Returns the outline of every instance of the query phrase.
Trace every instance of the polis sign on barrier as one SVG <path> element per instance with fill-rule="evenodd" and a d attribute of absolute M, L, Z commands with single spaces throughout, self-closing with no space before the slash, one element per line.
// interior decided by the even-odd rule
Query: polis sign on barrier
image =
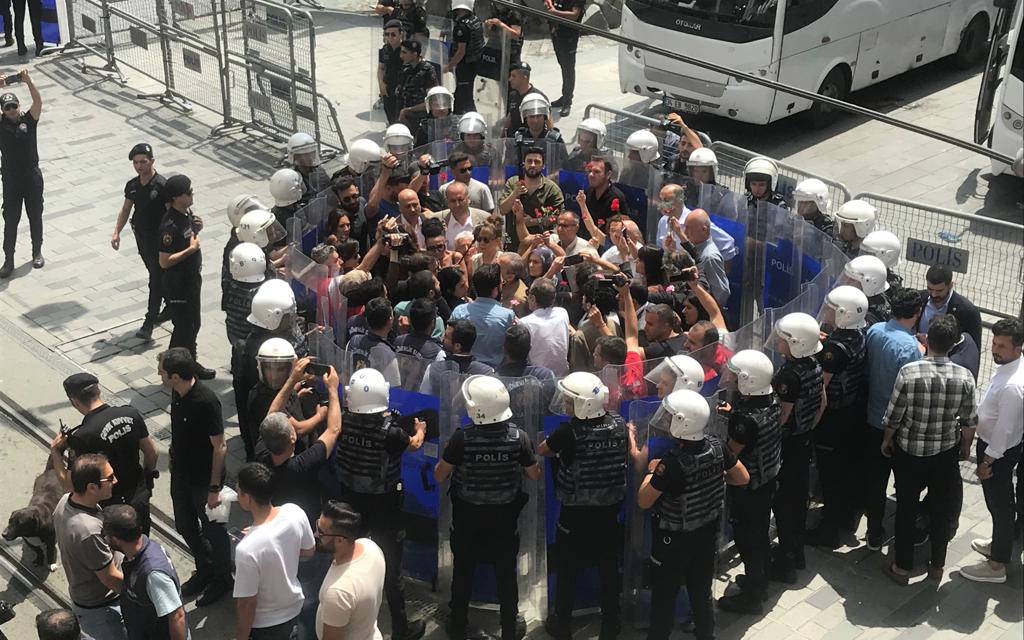
<path fill-rule="evenodd" d="M 906 250 L 906 260 L 931 266 L 936 265 L 946 266 L 952 271 L 960 273 L 967 273 L 969 258 L 969 250 L 934 243 L 911 237 L 907 239 Z"/>

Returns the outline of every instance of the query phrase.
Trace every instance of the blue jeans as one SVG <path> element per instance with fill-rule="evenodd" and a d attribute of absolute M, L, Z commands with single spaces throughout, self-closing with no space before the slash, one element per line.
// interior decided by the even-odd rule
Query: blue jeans
<path fill-rule="evenodd" d="M 298 579 L 302 587 L 304 599 L 303 607 L 298 617 L 298 640 L 316 640 L 315 622 L 319 601 L 319 591 L 332 562 L 332 554 L 319 552 L 308 558 L 300 558 L 298 573 Z"/>
<path fill-rule="evenodd" d="M 126 630 L 124 626 L 119 605 L 106 606 L 94 608 L 83 608 L 72 604 L 72 610 L 78 619 L 83 634 L 83 638 L 99 640 L 127 640 Z"/>

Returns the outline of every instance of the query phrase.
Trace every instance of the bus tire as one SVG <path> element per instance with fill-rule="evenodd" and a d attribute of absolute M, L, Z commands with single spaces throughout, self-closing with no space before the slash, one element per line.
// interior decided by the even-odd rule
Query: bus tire
<path fill-rule="evenodd" d="M 848 84 L 846 75 L 841 67 L 837 66 L 830 71 L 822 82 L 817 91 L 818 94 L 845 101 L 848 91 Z M 824 128 L 834 121 L 839 112 L 835 107 L 816 101 L 807 112 L 807 119 L 811 127 L 818 129 Z"/>
<path fill-rule="evenodd" d="M 952 65 L 957 69 L 964 70 L 972 68 L 984 58 L 987 52 L 987 47 L 989 24 L 988 19 L 984 13 L 980 13 L 974 16 L 962 33 L 958 48 L 951 58 Z"/>

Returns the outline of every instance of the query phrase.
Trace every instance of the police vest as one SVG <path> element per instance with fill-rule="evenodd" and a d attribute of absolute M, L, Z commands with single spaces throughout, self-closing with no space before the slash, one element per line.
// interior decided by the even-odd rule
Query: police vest
<path fill-rule="evenodd" d="M 561 505 L 582 506 L 605 506 L 620 503 L 625 496 L 627 459 L 628 461 L 626 426 L 622 418 L 615 414 L 607 414 L 595 420 L 582 420 L 574 417 L 570 422 L 575 439 L 572 452 L 561 461 L 556 479 L 556 493 Z"/>
<path fill-rule="evenodd" d="M 334 457 L 338 479 L 348 489 L 356 493 L 373 494 L 383 494 L 397 491 L 401 475 L 401 455 L 391 457 L 386 450 L 386 441 L 389 429 L 392 425 L 392 418 L 383 414 L 357 414 L 345 411 L 343 421 L 344 428 L 338 438 Z"/>
<path fill-rule="evenodd" d="M 153 571 L 160 571 L 170 576 L 180 593 L 180 582 L 178 576 L 165 551 L 160 544 L 147 538 L 142 549 L 134 558 L 124 560 L 122 567 L 124 587 L 120 598 L 121 612 L 129 638 L 145 638 L 149 640 L 161 640 L 170 638 L 168 624 L 166 618 L 157 616 L 156 609 L 148 593 L 147 586 L 148 578 Z"/>
<path fill-rule="evenodd" d="M 493 373 L 493 368 L 476 360 L 470 354 L 449 354 L 446 360 L 439 362 L 439 369 L 470 375 L 485 375 Z"/>
<path fill-rule="evenodd" d="M 866 366 L 866 340 L 864 332 L 858 329 L 837 329 L 830 334 L 826 340 L 826 346 L 842 349 L 847 358 L 847 364 L 844 370 L 833 374 L 827 388 L 827 410 L 833 411 L 849 407 L 864 401 Z"/>
<path fill-rule="evenodd" d="M 347 344 L 347 351 L 351 357 L 353 370 L 371 367 L 375 364 L 380 368 L 380 364 L 371 362 L 370 354 L 373 347 L 382 344 L 388 347 L 388 349 L 393 351 L 393 349 L 387 340 L 371 332 L 366 333 L 355 337 Z"/>
<path fill-rule="evenodd" d="M 723 473 L 724 453 L 722 444 L 716 437 L 706 438 L 701 451 L 689 452 L 677 447 L 663 458 L 662 464 L 678 464 L 681 468 L 685 486 L 682 494 L 677 497 L 663 493 L 655 505 L 655 513 L 659 519 L 659 528 L 670 531 L 692 531 L 717 520 L 722 513 L 725 493 L 725 481 Z"/>
<path fill-rule="evenodd" d="M 464 429 L 464 446 L 462 463 L 456 466 L 453 487 L 456 497 L 468 503 L 482 505 L 497 505 L 512 503 L 520 492 L 522 475 L 518 458 L 522 447 L 522 433 L 511 423 L 506 421 L 490 425 L 475 425 Z"/>
<path fill-rule="evenodd" d="M 474 63 L 479 61 L 484 45 L 483 22 L 474 14 L 466 15 L 459 19 L 470 33 L 470 39 L 466 47 L 465 53 L 463 61 L 469 63 Z"/>
<path fill-rule="evenodd" d="M 799 383 L 799 394 L 794 404 L 790 417 L 786 424 L 788 428 L 787 436 L 801 435 L 810 432 L 814 425 L 814 420 L 820 407 L 823 390 L 822 370 L 817 360 L 812 356 L 787 361 L 783 368 L 787 367 L 798 375 Z"/>
<path fill-rule="evenodd" d="M 394 349 L 396 353 L 411 356 L 425 360 L 432 361 L 435 359 L 442 349 L 442 345 L 437 340 L 430 336 L 414 333 L 408 333 L 401 336 L 394 342 Z"/>
<path fill-rule="evenodd" d="M 880 322 L 887 322 L 891 317 L 891 308 L 888 300 L 884 293 L 869 298 L 869 303 L 865 318 L 868 326 Z"/>
<path fill-rule="evenodd" d="M 741 397 L 734 409 L 737 419 L 748 419 L 757 425 L 756 443 L 752 446 L 745 446 L 738 458 L 748 470 L 750 480 L 746 488 L 750 490 L 757 488 L 777 477 L 781 462 L 781 406 L 776 395 L 772 394 L 770 403 L 764 406 L 756 406 Z"/>
<path fill-rule="evenodd" d="M 227 284 L 224 292 L 223 309 L 226 315 L 225 322 L 228 339 L 231 345 L 234 346 L 245 341 L 246 337 L 258 327 L 247 321 L 251 308 L 252 300 L 257 290 L 262 283 L 256 282 L 252 283 L 230 280 Z"/>

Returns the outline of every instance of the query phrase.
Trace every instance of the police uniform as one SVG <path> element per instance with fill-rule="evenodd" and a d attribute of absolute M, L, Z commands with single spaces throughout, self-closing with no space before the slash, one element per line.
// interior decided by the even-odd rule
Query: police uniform
<path fill-rule="evenodd" d="M 561 105 L 566 106 L 571 105 L 573 99 L 575 83 L 575 71 L 576 55 L 580 32 L 572 28 L 552 24 L 551 28 L 552 42 L 557 62 L 561 68 L 562 84 Z M 582 22 L 586 0 L 553 0 L 553 5 L 556 10 L 564 11 L 579 10 L 575 22 Z"/>
<path fill-rule="evenodd" d="M 493 16 L 509 27 L 520 26 L 520 33 L 523 34 L 524 25 L 521 13 L 515 9 L 508 9 L 504 7 L 493 7 L 494 11 Z M 509 61 L 510 65 L 520 62 L 523 45 L 523 36 L 517 37 L 509 33 Z"/>
<path fill-rule="evenodd" d="M 834 219 L 826 215 L 819 211 L 817 211 L 812 217 L 806 220 L 817 229 L 830 238 L 835 238 L 836 231 Z"/>
<path fill-rule="evenodd" d="M 453 146 L 452 152 L 462 152 L 467 154 L 470 158 L 474 167 L 490 167 L 497 154 L 493 146 L 485 142 L 482 146 L 475 148 L 468 147 L 465 143 L 460 141 Z"/>
<path fill-rule="evenodd" d="M 144 185 L 138 175 L 126 183 L 124 191 L 125 198 L 133 203 L 133 212 L 130 222 L 136 242 L 139 254 L 148 272 L 148 302 L 144 325 L 151 327 L 156 324 L 163 298 L 162 281 L 163 273 L 159 263 L 159 228 L 166 212 L 166 198 L 162 190 L 167 180 L 155 171 L 153 177 Z M 137 153 L 152 153 L 148 144 Z M 135 152 L 140 147 L 136 147 L 131 151 Z"/>
<path fill-rule="evenodd" d="M 889 286 L 889 290 L 893 290 L 904 286 L 902 277 L 891 269 L 887 269 L 887 282 Z"/>
<path fill-rule="evenodd" d="M 458 139 L 458 119 L 455 115 L 450 114 L 441 118 L 435 118 L 429 115 L 421 121 L 419 129 L 415 137 L 414 146 L 419 147 L 426 145 L 430 143 L 439 142 L 451 143 Z"/>
<path fill-rule="evenodd" d="M 697 639 L 706 640 L 714 637 L 714 612 L 711 600 L 712 583 L 717 555 L 717 536 L 724 505 L 726 486 L 724 473 L 736 466 L 737 458 L 716 438 L 712 436 L 698 442 L 681 442 L 661 459 L 651 477 L 650 486 L 662 493 L 653 506 L 651 544 L 651 616 L 648 640 L 668 640 L 673 626 L 676 600 L 680 586 L 686 585 Z"/>
<path fill-rule="evenodd" d="M 610 161 L 613 156 L 611 151 L 606 148 L 600 149 L 596 149 L 585 154 L 581 149 L 577 148 L 569 156 L 562 167 L 565 170 L 577 172 L 585 172 L 589 163 L 595 159 L 607 159 Z"/>
<path fill-rule="evenodd" d="M 200 328 L 201 318 L 200 300 L 202 279 L 201 273 L 202 259 L 201 251 L 196 251 L 163 271 L 163 288 L 173 325 L 173 330 L 168 347 L 186 347 L 196 359 L 196 339 Z M 193 221 L 191 212 L 182 212 L 172 207 L 167 210 L 159 229 L 160 252 L 175 254 L 189 247 L 190 240 L 193 235 Z"/>
<path fill-rule="evenodd" d="M 556 494 L 560 504 L 555 544 L 557 552 L 555 567 L 557 582 L 555 613 L 560 623 L 566 625 L 571 620 L 577 575 L 588 564 L 596 562 L 601 584 L 602 636 L 613 637 L 619 628 L 619 600 L 621 589 L 619 558 L 622 551 L 622 529 L 618 517 L 626 491 L 628 459 L 628 441 L 626 424 L 618 414 L 610 413 L 594 419 L 573 418 L 556 429 L 546 440 L 547 446 L 558 455 L 558 466 L 555 475 Z"/>
<path fill-rule="evenodd" d="M 29 221 L 33 259 L 40 254 L 43 237 L 42 215 L 43 211 L 43 177 L 40 169 L 37 145 L 37 120 L 27 110 L 12 122 L 7 116 L 0 116 L 0 151 L 1 161 L 0 172 L 2 176 L 4 232 L 3 247 L 5 263 L 12 263 L 14 258 L 18 227 L 21 217 L 23 204 Z M 4 102 L 12 102 L 5 93 Z"/>
<path fill-rule="evenodd" d="M 465 51 L 464 56 L 455 67 L 456 88 L 454 94 L 454 101 L 453 112 L 459 114 L 476 110 L 473 92 L 475 80 L 478 72 L 478 65 L 484 45 L 483 24 L 475 14 L 463 10 L 454 23 L 452 40 L 455 47 L 461 44 L 465 44 Z"/>
<path fill-rule="evenodd" d="M 515 640 L 518 609 L 517 558 L 519 544 L 518 517 L 528 497 L 522 490 L 523 469 L 537 464 L 534 446 L 527 434 L 509 421 L 485 425 L 473 425 L 455 432 L 448 441 L 442 455 L 443 460 L 454 466 L 454 475 L 450 490 L 452 505 L 452 523 L 451 544 L 453 556 L 453 576 L 451 592 L 453 638 L 463 637 L 467 626 L 468 609 L 474 575 L 477 563 L 488 559 L 493 562 L 496 577 L 503 640 Z"/>
<path fill-rule="evenodd" d="M 833 547 L 838 546 L 838 533 L 840 528 L 849 530 L 853 527 L 855 507 L 859 492 L 856 485 L 859 466 L 853 452 L 860 449 L 857 436 L 860 426 L 865 422 L 866 392 L 866 342 L 864 329 L 836 329 L 824 340 L 822 350 L 816 356 L 823 371 L 832 375 L 826 389 L 827 399 L 826 409 L 817 428 L 812 432 L 824 503 L 821 522 L 814 541 Z"/>
<path fill-rule="evenodd" d="M 525 92 L 521 93 L 517 89 L 509 88 L 506 101 L 506 111 L 508 123 L 504 133 L 506 137 L 513 137 L 516 131 L 520 130 L 524 125 L 520 112 L 520 106 L 524 97 L 532 93 L 536 93 L 547 99 L 547 95 L 542 91 L 531 84 Z"/>
<path fill-rule="evenodd" d="M 435 66 L 429 62 L 422 60 L 413 65 L 404 65 L 402 69 L 400 97 L 400 105 L 404 108 L 422 105 L 429 89 L 440 84 Z M 420 121 L 425 117 L 425 112 L 412 115 L 415 119 L 406 122 L 413 136 L 417 134 Z"/>
<path fill-rule="evenodd" d="M 780 401 L 794 404 L 788 419 L 782 427 L 781 467 L 778 476 L 778 486 L 773 507 L 775 513 L 779 543 L 772 567 L 774 577 L 793 569 L 803 569 L 805 564 L 803 548 L 809 486 L 809 470 L 811 451 L 810 437 L 823 394 L 822 369 L 813 355 L 804 358 L 790 359 L 778 370 L 772 383 Z"/>
<path fill-rule="evenodd" d="M 563 138 L 559 129 L 545 126 L 538 136 L 534 136 L 527 126 L 523 125 L 512 135 L 513 143 L 518 145 L 517 156 L 531 146 L 538 146 L 545 150 L 545 165 L 553 171 L 563 165 L 568 155 Z"/>
<path fill-rule="evenodd" d="M 879 322 L 886 322 L 890 319 L 892 314 L 890 304 L 888 298 L 884 292 L 868 298 L 868 309 L 865 318 L 868 327 Z"/>
<path fill-rule="evenodd" d="M 319 166 L 307 167 L 293 166 L 294 170 L 299 174 L 303 182 L 304 190 L 303 198 L 299 202 L 304 205 L 321 192 L 329 188 L 330 184 L 330 179 L 323 167 Z"/>
<path fill-rule="evenodd" d="M 384 23 L 394 20 L 398 20 L 402 23 L 403 37 L 411 38 L 415 35 L 420 35 L 425 38 L 429 38 L 429 30 L 426 24 L 427 18 L 427 13 L 425 8 L 421 6 L 414 0 L 408 8 L 402 6 L 400 1 L 390 0 L 383 0 L 381 4 L 394 7 L 391 13 L 384 17 Z"/>
<path fill-rule="evenodd" d="M 770 544 L 769 529 L 772 505 L 781 459 L 782 434 L 780 421 L 781 407 L 776 394 L 761 396 L 740 396 L 729 414 L 728 434 L 730 439 L 744 446 L 737 458 L 748 471 L 750 479 L 746 486 L 728 486 L 730 505 L 729 517 L 732 524 L 736 545 L 744 565 L 746 580 L 743 589 L 745 595 L 761 598 L 766 587 Z"/>
<path fill-rule="evenodd" d="M 386 44 L 380 48 L 378 55 L 378 63 L 384 67 L 384 87 L 387 91 L 387 95 L 382 100 L 388 124 L 393 124 L 397 122 L 401 101 L 400 91 L 402 79 L 403 63 L 400 56 L 400 47 L 394 48 Z"/>

